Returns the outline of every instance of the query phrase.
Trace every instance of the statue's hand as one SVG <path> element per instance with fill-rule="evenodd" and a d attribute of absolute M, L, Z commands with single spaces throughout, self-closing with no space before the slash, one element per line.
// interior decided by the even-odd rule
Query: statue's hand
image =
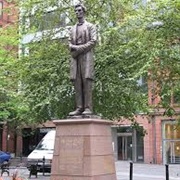
<path fill-rule="evenodd" d="M 70 44 L 69 47 L 72 57 L 75 58 L 79 55 L 83 53 L 84 50 L 83 47 L 79 46 L 81 45 L 76 45 Z"/>
<path fill-rule="evenodd" d="M 78 52 L 76 47 L 78 46 L 71 44 L 69 44 L 69 49 L 72 57 L 75 58 L 78 56 Z"/>
<path fill-rule="evenodd" d="M 77 45 L 70 44 L 69 47 L 70 51 L 78 51 L 80 54 L 83 50 L 83 48 L 81 46 Z"/>
<path fill-rule="evenodd" d="M 71 51 L 71 55 L 74 59 L 75 58 L 80 54 L 76 51 Z"/>
<path fill-rule="evenodd" d="M 72 51 L 77 51 L 77 45 L 69 44 L 69 50 Z"/>
<path fill-rule="evenodd" d="M 70 51 L 74 51 L 74 45 L 70 44 L 69 45 L 69 49 Z"/>

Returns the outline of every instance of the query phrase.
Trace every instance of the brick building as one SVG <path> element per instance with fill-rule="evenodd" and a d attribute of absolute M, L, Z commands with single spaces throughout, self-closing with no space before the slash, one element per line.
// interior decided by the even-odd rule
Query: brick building
<path fill-rule="evenodd" d="M 162 113 L 156 113 L 151 116 L 138 116 L 136 120 L 139 124 L 139 126 L 144 128 L 146 134 L 139 134 L 138 130 L 134 130 L 132 129 L 129 121 L 118 122 L 118 128 L 115 124 L 113 128 L 114 136 L 114 141 L 116 145 L 115 148 L 115 153 L 117 160 L 133 160 L 134 162 L 157 163 L 157 164 L 176 163 L 180 163 L 180 129 L 177 125 L 177 122 L 175 118 L 169 118 L 162 115 Z"/>
<path fill-rule="evenodd" d="M 139 124 L 138 128 L 134 129 L 131 126 L 131 122 L 127 120 L 116 122 L 112 129 L 113 129 L 113 137 L 114 137 L 113 141 L 115 145 L 115 155 L 117 160 L 132 160 L 135 162 L 156 163 L 159 164 L 173 163 L 180 164 L 180 126 L 178 125 L 179 111 L 178 105 L 173 95 L 170 99 L 170 103 L 172 107 L 176 107 L 174 108 L 176 116 L 170 117 L 164 115 L 165 109 L 161 108 L 154 108 L 150 115 L 140 114 L 134 120 Z M 152 82 L 148 82 L 148 98 L 150 107 L 155 107 L 160 101 L 159 96 L 155 96 L 152 92 Z"/>
<path fill-rule="evenodd" d="M 9 3 L 8 1 L 4 0 L 0 0 L 0 27 L 5 27 L 10 24 L 13 24 L 17 19 L 17 10 L 13 3 Z"/>
<path fill-rule="evenodd" d="M 0 125 L 0 150 L 7 151 L 8 151 L 14 154 L 16 147 L 20 149 L 21 149 L 21 144 L 22 144 L 18 137 L 13 133 L 15 132 L 10 132 L 6 123 L 7 122 L 1 122 Z M 15 6 L 15 5 L 11 0 L 11 3 L 5 0 L 0 0 L 0 28 L 6 28 L 6 27 L 14 25 L 18 18 L 18 10 Z M 17 51 L 17 48 L 12 48 L 16 51 Z M 5 48 L 9 48 L 7 45 Z"/>

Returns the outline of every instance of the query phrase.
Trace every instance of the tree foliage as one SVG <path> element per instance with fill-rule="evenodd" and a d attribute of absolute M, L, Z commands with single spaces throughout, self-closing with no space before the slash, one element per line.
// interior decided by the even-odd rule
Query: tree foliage
<path fill-rule="evenodd" d="M 18 92 L 18 80 L 16 72 L 17 68 L 16 66 L 16 62 L 18 55 L 17 46 L 18 48 L 19 41 L 19 37 L 17 29 L 18 29 L 18 25 L 15 19 L 11 18 L 16 10 L 16 6 L 12 5 L 3 9 L 2 14 L 3 12 L 3 17 L 5 16 L 9 18 L 6 24 L 1 28 L 0 29 L 0 42 L 1 40 L 0 49 L 0 121 L 8 121 L 14 119 L 16 119 L 19 115 L 19 113 L 21 108 L 22 107 L 18 106 L 18 102 L 20 102 L 20 98 L 17 92 Z M 3 21 L 6 22 L 6 19 Z"/>
<path fill-rule="evenodd" d="M 178 81 L 180 70 L 179 72 L 180 52 L 179 46 L 180 40 L 180 4 L 178 0 L 173 1 L 169 0 L 149 1 L 147 2 L 135 0 L 115 0 L 107 1 L 92 0 L 90 1 L 84 1 L 88 11 L 86 15 L 87 20 L 98 25 L 99 41 L 95 49 L 95 77 L 93 97 L 94 110 L 95 114 L 101 114 L 104 118 L 115 119 L 122 117 L 131 117 L 140 112 L 148 112 L 148 105 L 147 86 L 140 86 L 137 82 L 140 77 L 156 81 L 161 90 L 158 94 L 161 94 L 162 100 L 170 93 L 172 85 L 177 92 L 179 91 L 179 85 Z M 40 122 L 47 119 L 58 118 L 66 118 L 68 113 L 74 109 L 74 90 L 69 78 L 69 62 L 70 56 L 68 50 L 66 33 L 64 38 L 58 38 L 57 34 L 61 35 L 69 26 L 73 25 L 76 21 L 72 4 L 70 0 L 63 1 L 51 0 L 42 1 L 40 0 L 26 0 L 19 3 L 21 7 L 20 19 L 21 25 L 20 29 L 22 54 L 10 70 L 15 73 L 16 81 L 20 83 L 18 90 L 23 110 L 20 114 L 19 118 L 27 119 L 31 122 L 36 121 Z M 31 34 L 34 37 L 28 42 L 27 34 Z M 6 62 L 10 62 L 7 58 Z"/>

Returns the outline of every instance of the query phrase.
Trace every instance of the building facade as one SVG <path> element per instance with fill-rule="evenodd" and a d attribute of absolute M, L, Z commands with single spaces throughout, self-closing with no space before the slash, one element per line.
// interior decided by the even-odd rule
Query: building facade
<path fill-rule="evenodd" d="M 160 108 L 162 107 L 157 108 L 160 101 L 160 97 L 156 94 L 154 94 L 154 90 L 151 88 L 156 88 L 153 82 L 148 81 L 148 99 L 149 105 L 153 110 L 149 115 L 141 114 L 137 115 L 134 120 L 139 126 L 132 128 L 130 120 L 122 120 L 118 122 L 114 122 L 114 126 L 112 127 L 113 137 L 113 143 L 115 154 L 116 160 L 131 160 L 135 162 L 139 162 L 161 164 L 180 164 L 180 135 L 179 114 L 180 110 L 178 104 L 178 97 L 175 97 L 175 94 L 170 97 L 168 101 L 174 109 L 175 115 L 171 117 L 172 116 L 166 116 L 165 113 L 167 109 Z"/>
<path fill-rule="evenodd" d="M 135 162 L 139 162 L 161 164 L 180 164 L 180 128 L 177 123 L 177 119 L 171 119 L 160 114 L 157 114 L 150 117 L 142 116 L 138 116 L 136 120 L 139 124 L 140 128 L 136 129 L 132 128 L 129 121 L 127 120 L 123 122 L 119 122 L 112 127 L 115 156 L 117 160 L 131 160 Z M 143 133 L 142 128 L 144 131 Z"/>
<path fill-rule="evenodd" d="M 19 139 L 18 135 L 10 130 L 7 123 L 3 121 L 4 122 L 0 122 L 0 150 L 5 151 L 12 152 L 12 155 L 16 154 L 15 153 L 15 149 L 20 152 L 22 147 L 21 138 Z M 18 11 L 14 3 L 4 0 L 0 0 L 0 28 L 5 28 L 12 25 L 17 21 L 18 16 Z M 8 48 L 7 46 L 6 48 Z"/>

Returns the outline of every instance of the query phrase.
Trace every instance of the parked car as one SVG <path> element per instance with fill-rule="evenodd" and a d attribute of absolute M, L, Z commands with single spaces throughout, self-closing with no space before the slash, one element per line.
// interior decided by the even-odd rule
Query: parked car
<path fill-rule="evenodd" d="M 0 164 L 5 163 L 3 162 L 8 162 L 11 158 L 11 157 L 10 153 L 5 152 L 1 151 L 0 152 Z"/>
<path fill-rule="evenodd" d="M 37 170 L 40 172 L 51 172 L 51 165 L 53 156 L 55 140 L 55 135 L 56 131 L 54 130 L 52 130 L 48 132 L 39 143 L 35 149 L 28 155 L 27 160 L 28 161 L 27 164 L 28 169 L 31 170 L 34 165 L 37 165 Z M 44 160 L 44 164 L 43 162 Z"/>

